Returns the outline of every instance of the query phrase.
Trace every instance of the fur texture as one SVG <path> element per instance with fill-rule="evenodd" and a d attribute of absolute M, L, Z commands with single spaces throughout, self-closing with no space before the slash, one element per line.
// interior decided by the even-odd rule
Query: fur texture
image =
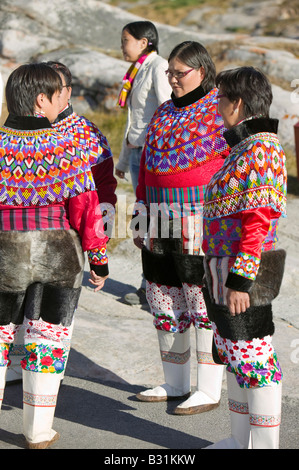
<path fill-rule="evenodd" d="M 158 284 L 167 285 L 175 287 L 182 287 L 182 284 L 176 270 L 173 257 L 171 253 L 160 254 L 151 252 L 147 248 L 143 247 L 142 252 L 142 260 L 143 272 L 146 280 Z"/>
<path fill-rule="evenodd" d="M 80 295 L 84 264 L 84 258 L 79 237 L 74 230 L 54 230 L 52 231 L 13 232 L 0 232 L 0 257 L 1 261 L 0 280 L 0 324 L 4 325 L 10 323 L 21 324 L 24 316 L 33 319 L 41 318 L 45 321 L 56 324 L 61 323 L 66 326 L 70 325 Z"/>
<path fill-rule="evenodd" d="M 261 261 L 257 276 L 249 292 L 251 305 L 254 306 L 266 305 L 272 302 L 276 298 L 279 293 L 283 277 L 285 265 L 286 254 L 285 250 L 278 250 L 274 251 L 262 252 Z"/>
<path fill-rule="evenodd" d="M 204 257 L 203 256 L 173 253 L 174 262 L 175 264 L 176 270 L 181 281 L 189 284 L 198 285 L 203 285 L 204 270 L 203 261 Z"/>
<path fill-rule="evenodd" d="M 274 331 L 274 327 L 271 303 L 279 292 L 283 276 L 286 254 L 284 250 L 262 252 L 261 261 L 257 277 L 255 281 L 251 281 L 249 285 L 250 307 L 243 313 L 234 317 L 231 316 L 227 307 L 223 305 L 218 305 L 213 301 L 212 290 L 212 280 L 207 263 L 205 261 L 205 287 L 203 291 L 208 313 L 209 319 L 216 324 L 221 336 L 233 340 L 250 340 L 254 338 L 261 338 L 267 335 L 273 335 Z M 239 280 L 240 276 L 232 276 L 226 286 L 237 290 L 241 290 Z M 243 283 L 241 278 L 241 287 L 247 286 L 246 279 Z"/>
<path fill-rule="evenodd" d="M 248 308 L 244 313 L 234 316 L 231 315 L 227 306 L 212 303 L 208 290 L 203 288 L 204 299 L 206 304 L 209 319 L 215 323 L 219 332 L 222 337 L 233 341 L 242 340 L 249 341 L 255 338 L 262 338 L 267 335 L 273 335 L 274 331 L 274 327 L 271 304 L 257 307 L 256 306 Z"/>

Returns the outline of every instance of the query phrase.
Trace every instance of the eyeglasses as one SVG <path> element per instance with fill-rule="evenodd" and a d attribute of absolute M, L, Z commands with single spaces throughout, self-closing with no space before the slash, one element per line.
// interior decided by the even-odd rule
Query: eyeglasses
<path fill-rule="evenodd" d="M 173 77 L 177 79 L 178 80 L 183 78 L 193 70 L 194 70 L 192 67 L 191 69 L 184 72 L 174 72 L 174 73 L 169 70 L 166 70 L 165 73 L 168 77 L 168 78 L 172 78 Z"/>

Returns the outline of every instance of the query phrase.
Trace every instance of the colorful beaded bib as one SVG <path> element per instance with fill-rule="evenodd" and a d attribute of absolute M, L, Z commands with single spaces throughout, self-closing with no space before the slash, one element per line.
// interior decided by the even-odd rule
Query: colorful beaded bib
<path fill-rule="evenodd" d="M 213 89 L 206 95 L 191 105 L 181 108 L 176 108 L 172 100 L 167 101 L 159 107 L 152 120 L 148 130 L 146 145 L 145 165 L 146 171 L 159 175 L 173 175 L 194 169 L 213 159 L 218 158 L 227 148 L 227 144 L 222 134 L 224 130 L 222 119 L 218 112 L 217 101 L 218 89 Z"/>
<path fill-rule="evenodd" d="M 286 184 L 287 178 L 285 164 L 285 155 L 276 135 L 272 133 L 262 132 L 257 134 L 250 136 L 232 148 L 231 153 L 226 159 L 223 166 L 212 178 L 207 188 L 204 209 L 204 217 L 209 218 L 225 217 L 243 210 L 265 207 L 269 207 L 285 216 L 286 206 Z"/>
<path fill-rule="evenodd" d="M 60 121 L 52 125 L 53 128 L 64 135 L 72 139 L 80 145 L 83 149 L 88 151 L 90 165 L 94 165 L 99 163 L 112 156 L 111 150 L 106 138 L 96 126 L 90 121 L 78 115 L 74 111 Z"/>
<path fill-rule="evenodd" d="M 95 188 L 88 160 L 84 153 L 69 140 L 65 139 L 52 129 L 24 130 L 15 130 L 2 125 L 0 132 L 0 204 L 11 206 L 43 206 L 64 200 Z"/>

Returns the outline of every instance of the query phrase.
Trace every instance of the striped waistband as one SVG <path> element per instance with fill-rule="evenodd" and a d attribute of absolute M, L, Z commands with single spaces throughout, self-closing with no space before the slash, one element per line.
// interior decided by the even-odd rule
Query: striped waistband
<path fill-rule="evenodd" d="M 65 208 L 62 206 L 48 206 L 46 207 L 11 208 L 0 210 L 0 231 L 24 231 L 47 230 L 68 230 L 71 228 L 67 218 Z"/>
<path fill-rule="evenodd" d="M 172 218 L 179 217 L 186 217 L 197 212 L 202 212 L 203 202 L 204 204 L 205 186 L 201 186 L 181 188 L 174 188 L 152 187 L 147 186 L 146 193 L 147 202 L 151 208 L 152 213 L 155 209 L 156 204 L 156 210 Z"/>

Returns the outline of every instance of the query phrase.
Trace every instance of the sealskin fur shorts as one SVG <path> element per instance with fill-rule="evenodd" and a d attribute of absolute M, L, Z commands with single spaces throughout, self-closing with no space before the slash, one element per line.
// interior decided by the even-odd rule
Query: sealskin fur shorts
<path fill-rule="evenodd" d="M 12 323 L 18 325 L 23 322 L 24 317 L 35 320 L 41 319 L 49 323 L 69 326 L 72 322 L 74 312 L 77 306 L 81 290 L 84 266 L 84 257 L 79 236 L 75 231 L 71 230 L 54 230 L 19 232 L 0 232 L 0 258 L 1 262 L 0 277 L 0 324 L 5 325 Z"/>

